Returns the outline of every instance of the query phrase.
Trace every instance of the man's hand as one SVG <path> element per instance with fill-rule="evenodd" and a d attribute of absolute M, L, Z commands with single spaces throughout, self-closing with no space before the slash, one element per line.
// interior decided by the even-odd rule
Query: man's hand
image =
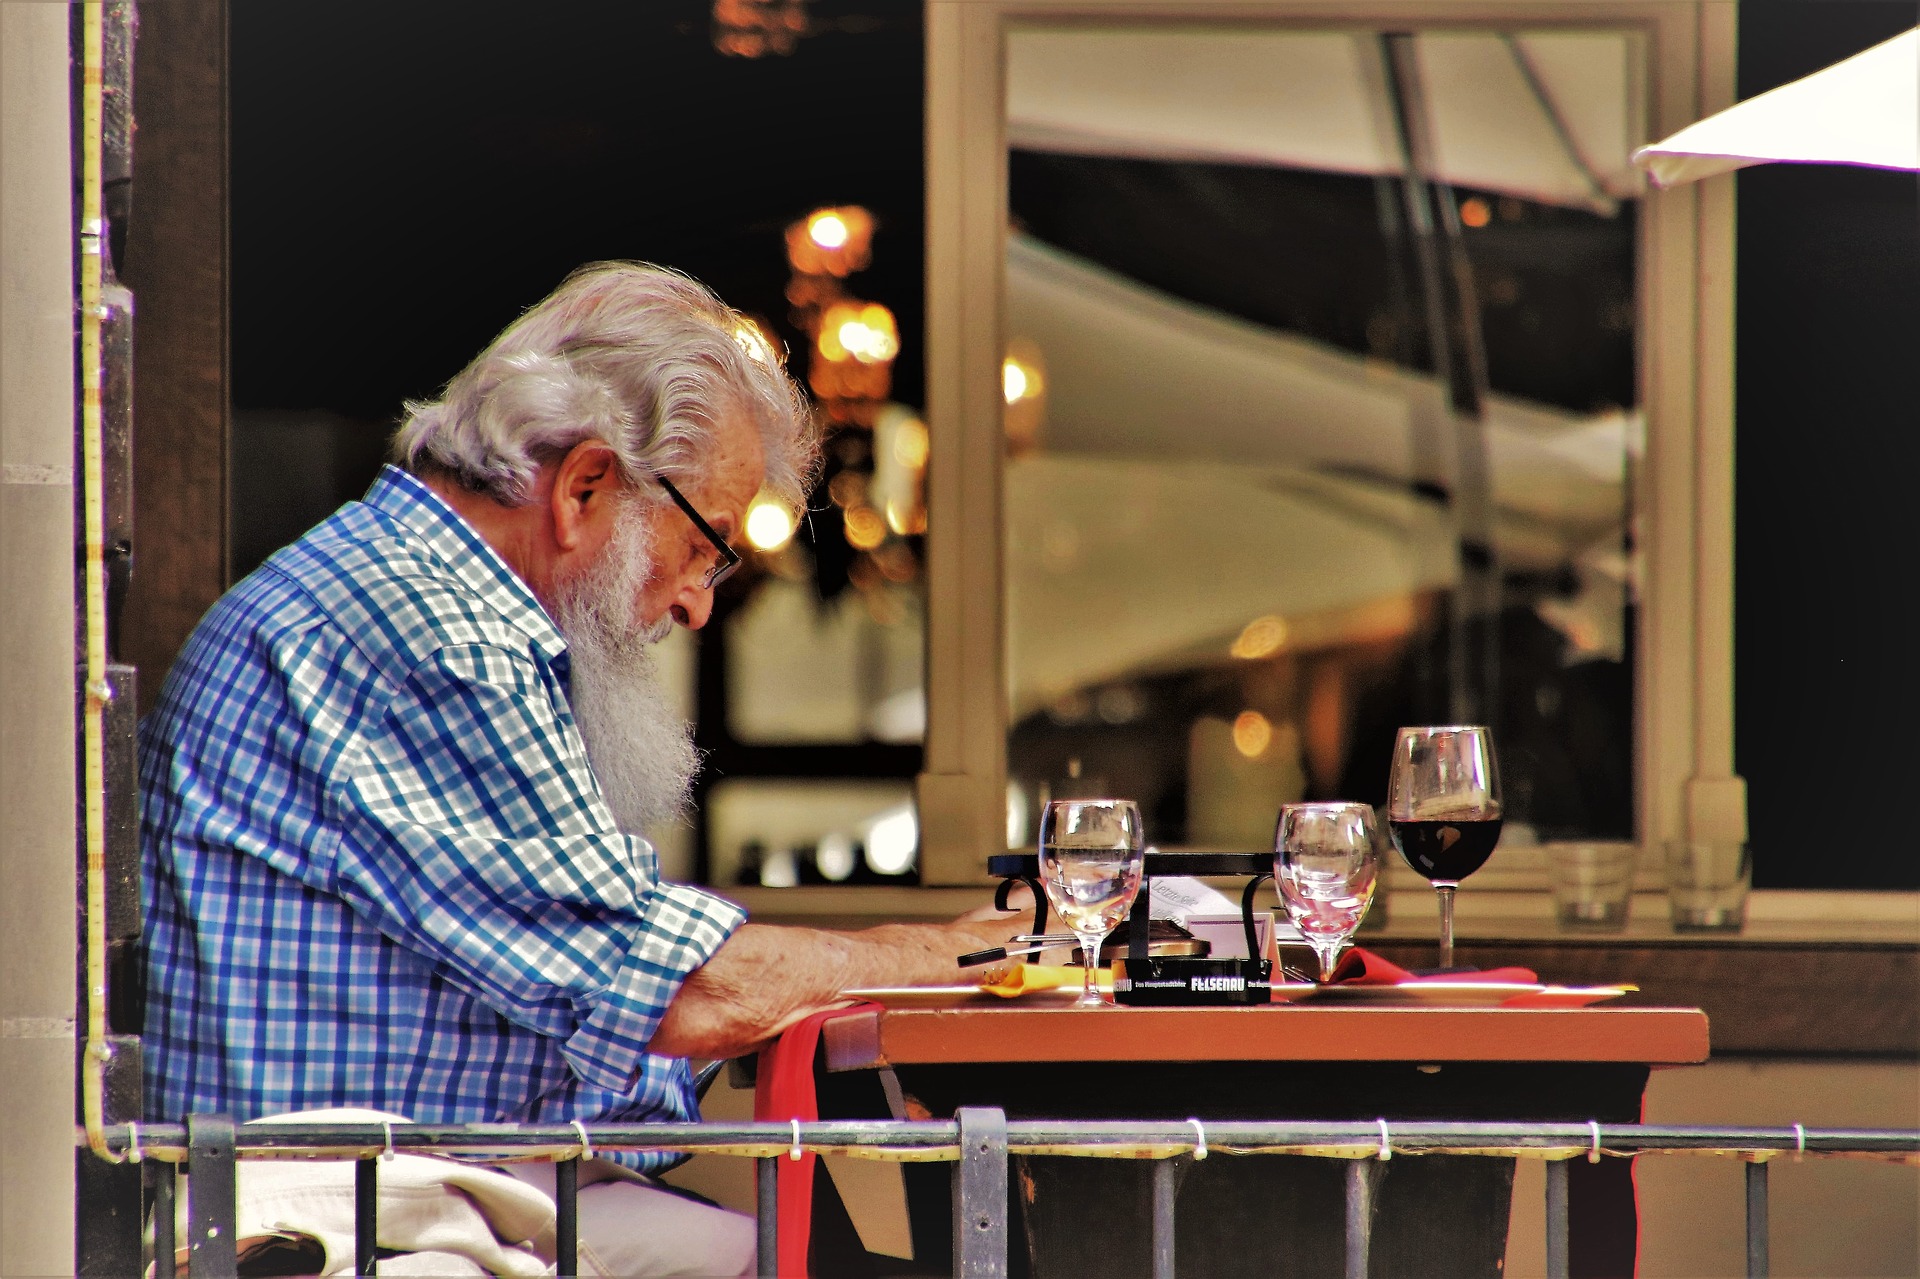
<path fill-rule="evenodd" d="M 971 980 L 974 974 L 957 966 L 959 955 L 1002 944 L 1023 932 L 1031 918 L 1032 894 L 1024 885 L 1015 885 L 1006 912 L 987 906 L 966 912 L 948 925 L 883 925 L 853 933 L 755 924 L 744 925 L 686 980 L 650 1042 L 650 1051 L 667 1056 L 722 1058 L 748 1052 L 815 1011 L 837 1002 L 843 991 L 862 987 L 953 984 Z"/>
<path fill-rule="evenodd" d="M 999 945 L 1025 932 L 1033 911 L 1033 892 L 1025 883 L 1014 883 L 1008 895 L 1009 908 L 1003 912 L 990 904 L 965 912 L 954 921 L 954 926 L 988 939 L 986 945 Z"/>

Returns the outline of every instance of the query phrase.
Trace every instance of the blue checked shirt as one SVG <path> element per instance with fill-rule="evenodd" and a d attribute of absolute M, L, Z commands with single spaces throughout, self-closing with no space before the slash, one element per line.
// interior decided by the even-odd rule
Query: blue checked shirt
<path fill-rule="evenodd" d="M 429 1122 L 687 1119 L 696 1113 L 688 1063 L 645 1051 L 678 987 L 744 920 L 739 906 L 693 888 L 661 882 L 654 848 L 619 831 L 597 787 L 570 709 L 565 642 L 527 588 L 463 520 L 415 478 L 389 467 L 361 502 L 350 503 L 230 591 L 196 628 L 142 729 L 140 759 L 148 987 L 144 1046 L 146 1112 L 154 1121 L 213 1111 L 241 1118 L 316 1107 L 373 1107 Z"/>

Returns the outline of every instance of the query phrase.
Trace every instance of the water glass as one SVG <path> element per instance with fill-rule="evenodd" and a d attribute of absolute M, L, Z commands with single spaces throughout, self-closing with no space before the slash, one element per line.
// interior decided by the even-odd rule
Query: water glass
<path fill-rule="evenodd" d="M 1074 1008 L 1110 1008 L 1095 989 L 1094 974 L 1102 941 L 1130 911 L 1142 881 L 1144 866 L 1144 826 L 1138 806 L 1132 801 L 1109 799 L 1067 799 L 1050 801 L 1042 815 L 1039 831 L 1039 867 L 1044 891 L 1057 916 L 1078 936 L 1083 952 L 1083 991 Z"/>
<path fill-rule="evenodd" d="M 1597 931 L 1620 931 L 1627 923 L 1637 851 L 1633 844 L 1612 842 L 1564 842 L 1544 845 L 1557 920 L 1563 927 Z"/>
<path fill-rule="evenodd" d="M 1682 931 L 1737 931 L 1744 927 L 1747 895 L 1751 885 L 1751 860 L 1749 848 L 1741 841 L 1679 840 L 1665 844 L 1665 863 L 1673 928 Z"/>
<path fill-rule="evenodd" d="M 1379 867 L 1374 811 L 1365 804 L 1337 802 L 1290 804 L 1281 809 L 1275 840 L 1274 883 L 1289 916 L 1316 954 L 1322 982 L 1330 980 L 1338 953 L 1346 946 L 1373 898 Z"/>

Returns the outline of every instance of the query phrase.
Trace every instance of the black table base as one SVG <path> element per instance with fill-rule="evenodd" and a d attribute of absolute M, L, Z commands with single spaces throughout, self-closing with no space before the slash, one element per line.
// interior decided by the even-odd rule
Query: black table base
<path fill-rule="evenodd" d="M 1388 1061 L 905 1065 L 896 1070 L 911 1107 L 945 1119 L 960 1105 L 998 1105 L 1013 1119 L 1187 1119 L 1397 1120 L 1638 1121 L 1649 1068 L 1628 1063 L 1447 1063 L 1437 1068 Z M 1346 1160 L 1214 1152 L 1204 1161 L 1182 1160 L 1177 1197 L 1177 1273 L 1201 1279 L 1320 1277 L 1344 1273 Z M 1011 1182 L 1009 1274 L 1016 1279 L 1123 1279 L 1150 1274 L 1154 1161 L 1020 1156 Z M 1503 1272 L 1514 1169 L 1509 1158 L 1397 1155 L 1377 1165 L 1369 1273 L 1377 1279 L 1497 1279 Z M 946 1164 L 905 1164 L 914 1259 L 910 1262 L 865 1255 L 823 1171 L 817 1189 L 813 1273 L 830 1276 L 951 1274 L 950 1171 Z M 1633 1273 L 1638 1223 L 1629 1163 L 1611 1159 L 1570 1166 L 1571 1273 L 1579 1279 L 1628 1279 Z M 817 1071 L 821 1118 L 875 1118 L 888 1113 L 874 1072 L 828 1073 Z"/>

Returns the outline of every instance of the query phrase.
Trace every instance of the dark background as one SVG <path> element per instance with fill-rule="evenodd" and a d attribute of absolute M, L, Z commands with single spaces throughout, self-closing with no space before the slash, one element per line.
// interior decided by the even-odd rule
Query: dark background
<path fill-rule="evenodd" d="M 713 50 L 707 0 L 569 0 L 565 5 L 315 0 L 233 5 L 230 38 L 234 574 L 239 575 L 369 482 L 404 398 L 429 396 L 502 326 L 584 260 L 637 257 L 683 268 L 787 336 L 782 228 L 817 204 L 862 203 L 878 217 L 874 265 L 854 287 L 893 308 L 902 329 L 895 398 L 922 403 L 922 23 L 908 0 L 812 0 L 815 32 L 789 57 L 730 59 Z M 1736 640 L 1736 765 L 1748 782 L 1759 885 L 1920 887 L 1920 858 L 1897 816 L 1906 800 L 1897 731 L 1914 708 L 1899 602 L 1914 579 L 1906 470 L 1920 416 L 1920 203 L 1913 174 L 1773 165 L 1743 172 L 1738 185 Z M 1817 69 L 1920 22 L 1920 5 L 1892 0 L 1750 0 L 1741 6 L 1739 93 L 1743 98 Z"/>
<path fill-rule="evenodd" d="M 1774 887 L 1831 886 L 1920 887 L 1920 847 L 1899 815 L 1914 798 L 1899 751 L 1916 704 L 1908 606 L 1900 602 L 1920 580 L 1909 560 L 1916 541 L 1909 479 L 1920 412 L 1920 208 L 1915 175 L 1844 167 L 1773 165 L 1744 170 L 1738 180 L 1736 379 L 1736 768 L 1747 780 L 1756 884 Z M 1749 0 L 1740 9 L 1738 94 L 1742 99 L 1800 77 L 1920 23 L 1920 5 L 1879 0 Z"/>

